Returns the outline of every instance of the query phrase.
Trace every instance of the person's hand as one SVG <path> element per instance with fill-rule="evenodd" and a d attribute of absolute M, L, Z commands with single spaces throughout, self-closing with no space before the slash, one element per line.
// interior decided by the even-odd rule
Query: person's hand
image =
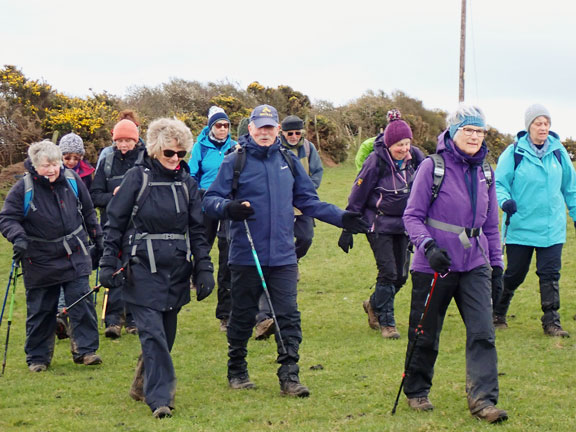
<path fill-rule="evenodd" d="M 342 223 L 344 230 L 345 230 L 353 234 L 364 233 L 368 231 L 370 225 L 366 221 L 362 219 L 362 214 L 357 212 L 345 211 L 342 217 Z"/>
<path fill-rule="evenodd" d="M 499 266 L 493 266 L 492 269 L 492 304 L 494 307 L 499 300 L 501 295 L 504 288 L 504 283 L 502 279 L 502 275 L 505 271 Z"/>
<path fill-rule="evenodd" d="M 120 186 L 116 186 L 113 191 L 112 193 L 114 197 L 115 194 L 116 196 L 116 194 L 120 188 Z"/>
<path fill-rule="evenodd" d="M 254 209 L 251 207 L 249 202 L 245 201 L 233 200 L 228 203 L 225 208 L 228 218 L 237 221 L 242 221 L 248 218 L 254 214 Z"/>
<path fill-rule="evenodd" d="M 118 270 L 122 268 L 122 263 L 120 259 L 115 256 L 111 255 L 105 255 L 100 259 L 99 266 L 100 266 L 99 279 L 101 285 L 107 288 L 112 289 L 121 287 L 124 283 L 125 279 L 124 272 L 122 271 L 117 274 Z"/>
<path fill-rule="evenodd" d="M 350 252 L 348 251 L 353 248 L 353 234 L 345 230 L 343 230 L 338 241 L 338 246 L 346 253 Z"/>
<path fill-rule="evenodd" d="M 103 236 L 100 236 L 95 239 L 95 243 L 90 249 L 90 254 L 92 262 L 92 269 L 95 270 L 99 267 L 99 262 L 102 256 L 104 251 Z"/>
<path fill-rule="evenodd" d="M 16 239 L 13 244 L 13 260 L 17 263 L 21 262 L 26 252 L 28 247 L 28 243 L 27 239 L 23 238 L 19 237 L 21 238 Z"/>
<path fill-rule="evenodd" d="M 212 271 L 205 270 L 198 272 L 195 279 L 196 293 L 196 297 L 197 301 L 201 301 L 209 296 L 212 292 L 214 288 L 215 283 Z"/>
<path fill-rule="evenodd" d="M 502 209 L 509 217 L 516 213 L 517 211 L 517 205 L 515 201 L 516 200 L 510 199 L 505 201 L 502 205 Z"/>
<path fill-rule="evenodd" d="M 440 274 L 444 274 L 448 272 L 451 264 L 451 260 L 448 255 L 446 250 L 438 248 L 435 242 L 432 239 L 425 247 L 425 255 L 429 263 L 431 268 L 436 272 Z"/>

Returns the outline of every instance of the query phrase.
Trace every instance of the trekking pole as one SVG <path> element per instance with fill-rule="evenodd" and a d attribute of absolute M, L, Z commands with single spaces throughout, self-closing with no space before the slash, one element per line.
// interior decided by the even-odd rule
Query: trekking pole
<path fill-rule="evenodd" d="M 102 326 L 106 325 L 105 324 L 105 319 L 107 306 L 109 295 L 109 288 L 106 288 L 104 292 L 104 294 L 102 304 L 102 312 L 101 316 Z"/>
<path fill-rule="evenodd" d="M 97 297 L 98 291 L 95 291 L 93 300 L 95 307 L 97 304 Z M 96 275 L 95 279 L 97 283 L 99 279 L 99 265 L 96 269 Z"/>
<path fill-rule="evenodd" d="M 262 284 L 263 288 L 272 316 L 275 325 L 277 336 L 280 341 L 281 348 L 282 350 L 282 354 L 287 354 L 287 352 L 282 338 L 280 329 L 275 313 L 270 296 L 263 273 L 257 253 L 254 244 L 248 224 L 246 220 L 244 220 L 245 229 L 251 248 L 253 256 Z"/>
<path fill-rule="evenodd" d="M 400 385 L 394 404 L 391 414 L 394 415 L 396 411 L 400 395 L 405 382 L 406 374 L 409 369 L 410 365 L 417 342 L 420 334 L 423 334 L 423 321 L 427 313 L 430 303 L 437 281 L 439 274 L 438 272 L 435 272 L 431 285 L 430 290 L 426 298 L 425 306 L 416 329 L 415 330 L 415 337 L 407 357 L 405 369 L 402 375 L 402 379 Z"/>
<path fill-rule="evenodd" d="M 8 284 L 7 284 L 5 296 L 3 302 L 2 310 L 0 316 L 0 327 L 2 322 L 2 321 L 8 296 L 8 295 L 13 274 L 15 265 L 15 261 L 13 260 L 12 262 L 10 274 L 8 280 Z"/>
<path fill-rule="evenodd" d="M 504 258 L 506 246 L 506 242 L 507 234 L 510 223 L 510 214 L 507 213 L 507 215 L 505 221 L 505 227 L 503 240 L 502 253 L 502 258 Z"/>
<path fill-rule="evenodd" d="M 88 292 L 84 294 L 78 299 L 68 306 L 65 306 L 60 313 L 63 315 L 67 314 L 70 310 L 82 301 L 91 295 L 98 292 L 99 290 L 102 286 L 102 284 L 99 284 L 94 287 Z M 112 278 L 113 277 L 124 271 L 124 267 L 122 267 L 112 274 Z M 108 288 L 105 289 L 108 290 Z"/>
<path fill-rule="evenodd" d="M 18 274 L 19 263 L 14 264 L 16 271 L 13 276 L 11 299 L 9 308 L 9 312 L 7 330 L 4 355 L 2 369 L 0 376 L 3 376 L 4 374 L 7 358 L 10 331 L 12 322 L 13 310 L 15 296 L 16 284 Z"/>

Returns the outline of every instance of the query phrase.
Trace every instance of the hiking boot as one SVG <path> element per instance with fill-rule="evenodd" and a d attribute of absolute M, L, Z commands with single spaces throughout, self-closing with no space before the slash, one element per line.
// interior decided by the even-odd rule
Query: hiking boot
<path fill-rule="evenodd" d="M 121 326 L 119 325 L 111 325 L 106 327 L 105 332 L 105 337 L 113 339 L 116 339 L 121 337 Z"/>
<path fill-rule="evenodd" d="M 43 364 L 33 363 L 28 366 L 30 372 L 43 372 L 47 370 L 47 365 Z"/>
<path fill-rule="evenodd" d="M 563 328 L 559 325 L 553 324 L 549 324 L 544 327 L 544 334 L 552 337 L 556 337 L 569 338 L 570 334 L 566 331 L 562 329 Z"/>
<path fill-rule="evenodd" d="M 499 409 L 492 405 L 489 406 L 487 406 L 478 412 L 471 415 L 478 419 L 486 421 L 489 423 L 498 423 L 508 419 L 507 411 Z"/>
<path fill-rule="evenodd" d="M 363 302 L 363 308 L 366 313 L 368 316 L 368 323 L 371 329 L 378 330 L 380 330 L 380 327 L 377 315 L 375 313 L 373 310 L 369 300 L 367 300 Z"/>
<path fill-rule="evenodd" d="M 434 409 L 434 407 L 427 396 L 422 396 L 424 397 L 408 398 L 408 404 L 410 408 L 416 411 L 430 411 Z"/>
<path fill-rule="evenodd" d="M 507 329 L 508 327 L 506 317 L 504 316 L 493 315 L 493 324 L 495 329 L 500 329 L 498 330 Z"/>
<path fill-rule="evenodd" d="M 228 319 L 220 319 L 220 326 L 219 328 L 221 332 L 227 332 L 228 324 Z"/>
<path fill-rule="evenodd" d="M 137 327 L 133 325 L 128 325 L 130 326 L 126 326 L 125 329 L 126 333 L 132 335 L 138 335 L 138 331 Z"/>
<path fill-rule="evenodd" d="M 98 365 L 102 363 L 102 361 L 101 357 L 94 352 L 90 353 L 88 353 L 78 357 L 74 358 L 74 362 L 77 364 L 92 365 Z"/>
<path fill-rule="evenodd" d="M 247 374 L 241 376 L 229 378 L 229 387 L 232 389 L 236 390 L 251 389 L 255 387 L 254 383 L 250 381 L 249 377 Z"/>
<path fill-rule="evenodd" d="M 255 329 L 255 340 L 264 340 L 269 338 L 275 331 L 275 326 L 273 318 L 268 318 L 256 324 Z"/>
<path fill-rule="evenodd" d="M 297 380 L 291 379 L 280 381 L 281 393 L 282 395 L 298 397 L 304 398 L 309 396 L 310 392 L 308 388 L 304 385 L 299 382 L 298 378 L 295 379 Z"/>
<path fill-rule="evenodd" d="M 55 332 L 58 339 L 60 340 L 64 339 L 69 338 L 69 328 L 68 321 L 66 317 L 62 317 L 59 313 L 57 316 L 56 326 L 56 330 Z"/>
<path fill-rule="evenodd" d="M 153 411 L 153 415 L 155 418 L 160 419 L 168 417 L 172 417 L 172 413 L 171 409 L 167 406 L 162 406 Z"/>
<path fill-rule="evenodd" d="M 400 335 L 395 326 L 385 326 L 381 328 L 381 333 L 383 338 L 388 339 L 399 339 Z"/>

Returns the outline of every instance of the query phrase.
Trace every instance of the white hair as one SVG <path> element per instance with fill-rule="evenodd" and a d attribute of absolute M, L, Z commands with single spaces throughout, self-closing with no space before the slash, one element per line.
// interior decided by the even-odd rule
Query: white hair
<path fill-rule="evenodd" d="M 484 125 L 486 122 L 485 114 L 479 107 L 466 104 L 463 102 L 461 102 L 455 112 L 450 114 L 447 119 L 447 123 L 448 127 L 458 125 L 467 117 L 474 117 L 481 118 Z"/>
<path fill-rule="evenodd" d="M 43 140 L 43 141 L 34 143 L 29 147 L 28 151 L 28 155 L 33 166 L 36 168 L 43 162 L 46 161 L 50 163 L 55 162 L 61 162 L 62 158 L 62 153 L 60 147 L 48 140 Z"/>

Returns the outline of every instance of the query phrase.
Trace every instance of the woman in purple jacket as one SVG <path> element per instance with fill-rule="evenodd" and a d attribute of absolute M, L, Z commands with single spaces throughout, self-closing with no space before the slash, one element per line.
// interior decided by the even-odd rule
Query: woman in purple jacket
<path fill-rule="evenodd" d="M 448 306 L 453 297 L 466 327 L 466 387 L 469 409 L 474 417 L 493 423 L 507 420 L 507 412 L 495 407 L 498 400 L 498 375 L 494 328 L 492 323 L 491 284 L 501 280 L 503 263 L 498 228 L 498 207 L 491 169 L 482 165 L 488 150 L 484 138 L 486 126 L 484 114 L 479 108 L 461 104 L 455 113 L 448 117 L 448 129 L 439 136 L 437 150 L 445 165 L 443 181 L 435 199 L 433 192 L 435 163 L 430 157 L 422 163 L 417 174 L 403 219 L 410 238 L 416 249 L 411 271 L 413 286 L 411 304 L 408 354 L 406 360 L 404 389 L 410 408 L 419 411 L 433 410 L 433 406 L 428 398 L 438 351 L 440 333 Z M 434 279 L 436 281 L 426 309 L 427 299 Z M 412 346 L 419 331 L 416 347 Z"/>
<path fill-rule="evenodd" d="M 409 125 L 401 119 L 399 110 L 390 110 L 387 115 L 389 123 L 384 132 L 377 137 L 374 144 L 374 152 L 369 155 L 357 177 L 349 197 L 347 210 L 362 213 L 364 219 L 371 224 L 370 230 L 366 235 L 375 257 L 378 273 L 374 292 L 369 299 L 363 302 L 363 307 L 368 316 L 368 322 L 371 329 L 380 330 L 384 339 L 398 339 L 400 335 L 396 328 L 394 313 L 394 297 L 407 280 L 408 254 L 408 238 L 405 232 L 402 216 L 407 203 L 413 178 L 417 167 L 424 157 L 420 150 L 411 146 L 413 136 Z M 343 231 L 338 244 L 346 254 L 353 245 L 353 238 L 351 233 Z"/>

